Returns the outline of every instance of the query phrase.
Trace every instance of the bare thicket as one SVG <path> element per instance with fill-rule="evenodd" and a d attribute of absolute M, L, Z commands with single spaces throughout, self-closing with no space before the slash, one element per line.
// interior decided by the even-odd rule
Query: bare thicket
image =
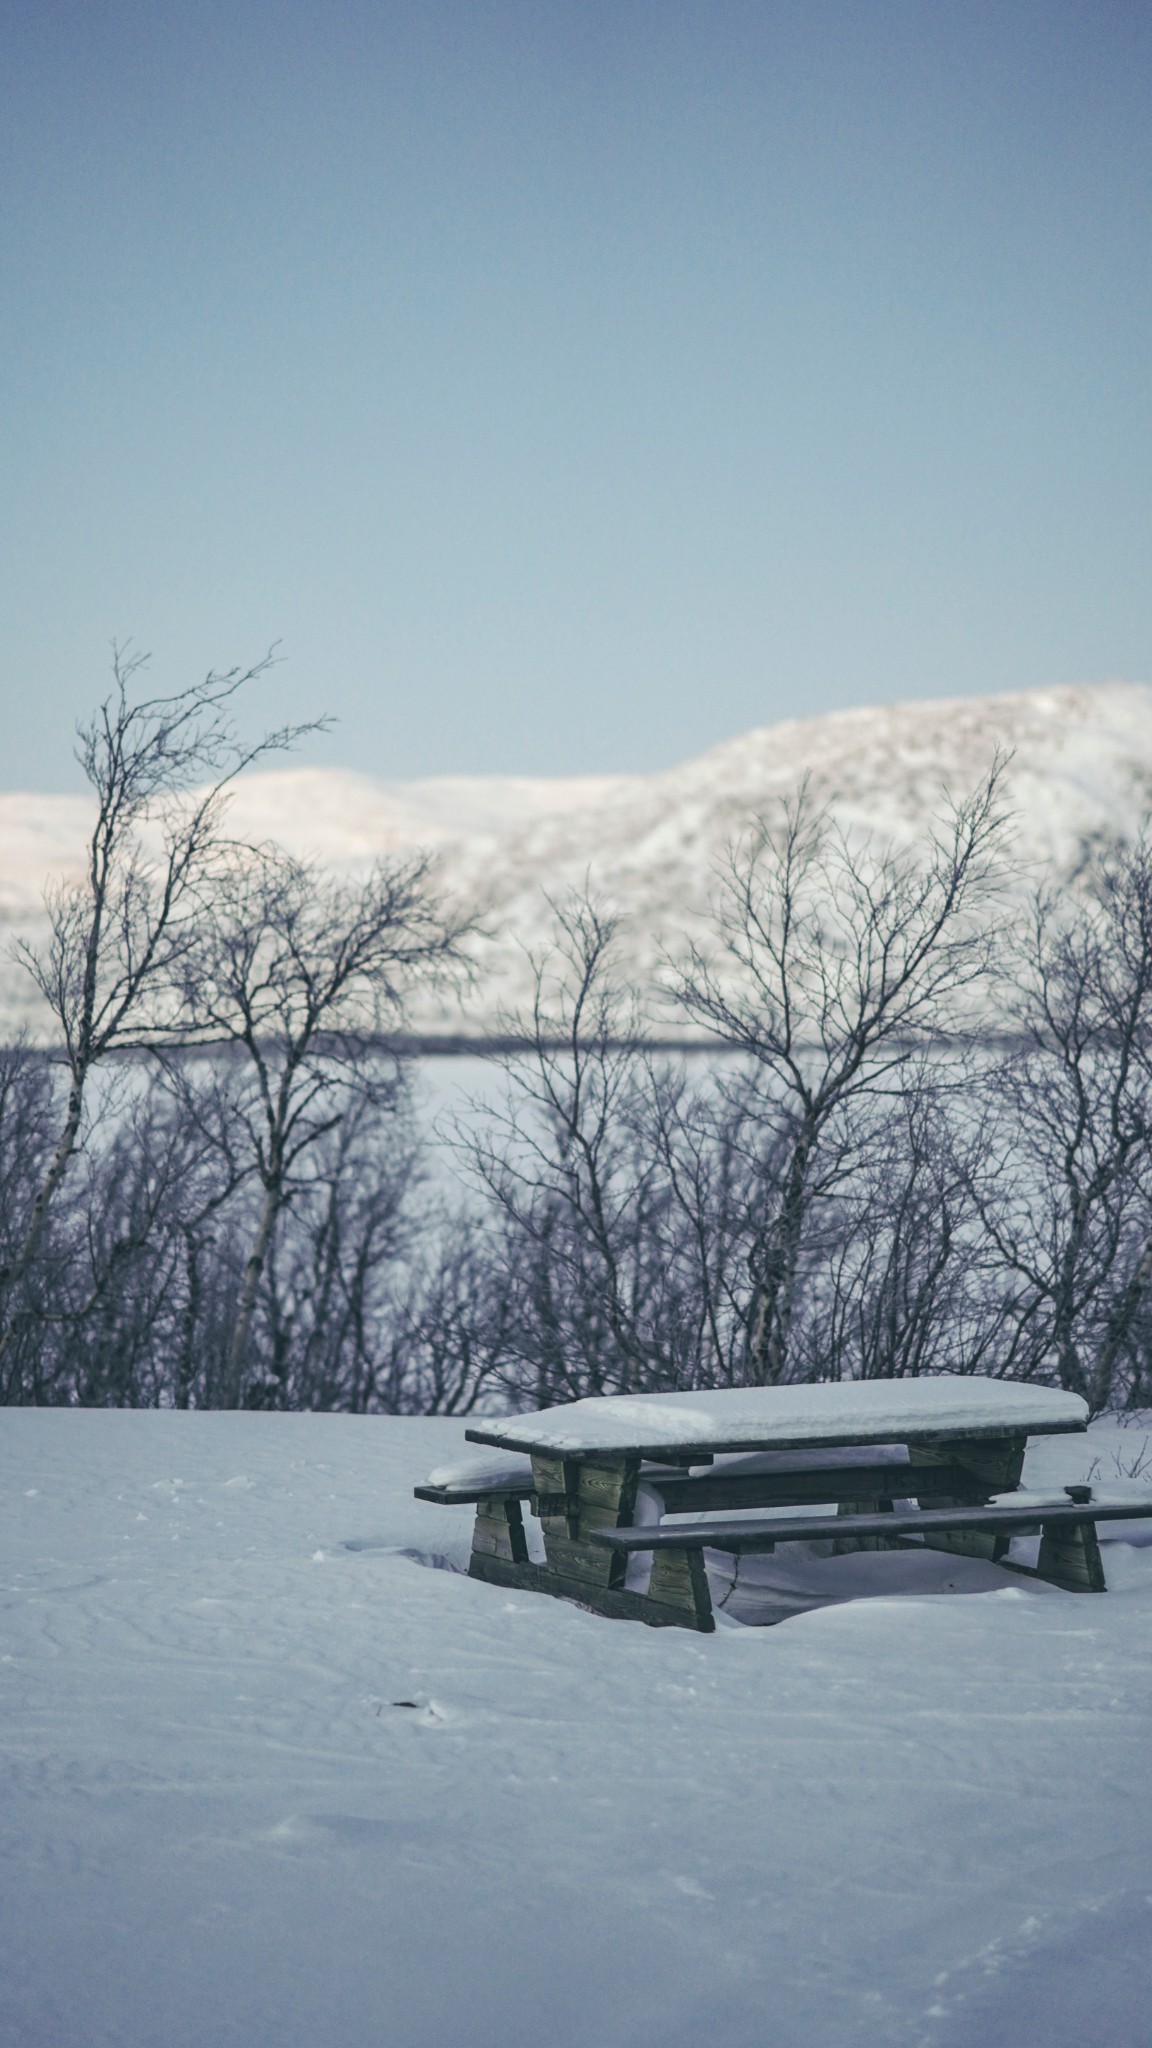
<path fill-rule="evenodd" d="M 1136 842 L 1095 857 L 1071 888 L 1038 891 L 1009 936 L 1007 1010 L 1015 1041 L 985 1079 L 985 1142 L 971 1188 L 1003 1300 L 1002 1370 L 1021 1377 L 1049 1379 L 1083 1395 L 1095 1410 L 1148 1385 L 1145 1324 L 1152 1267 L 1152 844 L 1146 831 Z"/>
<path fill-rule="evenodd" d="M 591 900 L 577 900 L 556 910 L 556 945 L 534 965 L 535 995 L 530 1016 L 513 1021 L 528 1050 L 502 1062 L 504 1085 L 498 1099 L 473 1112 L 461 1136 L 464 1155 L 492 1213 L 490 1259 L 499 1271 L 500 1379 L 541 1406 L 583 1394 L 638 1390 L 667 1383 L 674 1319 L 667 1311 L 679 1278 L 675 1263 L 659 1255 L 669 1197 L 659 1162 L 641 1127 L 643 1064 L 638 1010 L 621 984 L 617 964 L 619 933 L 616 922 Z"/>
<path fill-rule="evenodd" d="M 499 1099 L 472 1106 L 463 1146 L 488 1207 L 488 1285 L 475 1315 L 480 1330 L 485 1302 L 497 1303 L 499 1340 L 489 1343 L 493 1381 L 518 1399 L 544 1403 L 589 1394 L 740 1384 L 759 1377 L 753 1338 L 762 1325 L 766 1249 L 788 1224 L 788 1344 L 778 1378 L 893 1376 L 927 1370 L 995 1370 L 996 1317 L 988 1314 L 970 1186 L 973 1134 L 956 1111 L 971 1100 L 971 1076 L 956 1049 L 935 1063 L 912 1033 L 875 1056 L 853 1085 L 815 1097 L 797 1201 L 798 1111 L 776 1068 L 742 1047 L 703 1061 L 646 1049 L 620 966 L 627 934 L 592 903 L 576 901 L 558 911 L 556 950 L 537 964 L 534 1010 L 520 1022 L 525 1049 L 506 1060 Z M 981 954 L 979 933 L 953 949 L 949 986 L 966 986 Z"/>
<path fill-rule="evenodd" d="M 1146 836 L 1088 859 L 1073 884 L 1028 895 L 1006 852 L 996 769 L 972 799 L 945 812 L 921 845 L 897 848 L 845 834 L 807 792 L 756 823 L 720 876 L 709 941 L 681 955 L 664 996 L 714 1050 L 677 1056 L 649 1037 L 655 1012 L 629 984 L 629 925 L 587 896 L 556 906 L 553 943 L 535 963 L 530 1013 L 507 1024 L 517 1044 L 455 1126 L 454 1172 L 421 1128 L 412 1071 L 388 1047 L 414 983 L 458 970 L 466 925 L 439 900 L 427 861 L 396 863 L 357 883 L 337 883 L 273 850 L 229 846 L 219 811 L 224 782 L 240 760 L 227 715 L 239 676 L 133 709 L 128 664 L 85 743 L 102 807 L 84 890 L 54 900 L 51 946 L 30 965 L 58 1020 L 59 1052 L 18 1045 L 0 1054 L 0 1395 L 10 1401 L 457 1414 L 609 1394 L 801 1380 L 982 1372 L 1072 1387 L 1096 1409 L 1152 1400 L 1152 841 Z"/>
<path fill-rule="evenodd" d="M 806 789 L 763 819 L 730 856 L 715 909 L 713 949 L 693 948 L 671 987 L 682 1013 L 762 1071 L 787 1129 L 778 1180 L 758 1209 L 749 1266 L 755 1295 L 747 1332 L 746 1379 L 757 1385 L 789 1377 L 797 1289 L 807 1232 L 853 1160 L 861 1112 L 900 1096 L 903 1075 L 921 1050 L 961 1023 L 960 1001 L 986 976 L 1005 828 L 998 806 L 999 766 L 969 801 L 950 808 L 923 848 L 906 851 L 851 839 Z"/>
<path fill-rule="evenodd" d="M 241 849 L 216 878 L 181 964 L 184 1034 L 237 1051 L 243 1072 L 230 1097 L 227 1142 L 259 1189 L 235 1305 L 221 1404 L 238 1405 L 244 1396 L 251 1326 L 266 1265 L 275 1252 L 278 1224 L 287 1205 L 316 1197 L 317 1147 L 337 1139 L 351 1109 L 370 1104 L 380 1140 L 399 1087 L 395 1068 L 370 1049 L 382 1025 L 394 1023 L 414 979 L 442 974 L 458 961 L 463 925 L 444 911 L 432 888 L 427 858 L 380 866 L 361 884 L 337 882 L 271 848 Z M 280 1403 L 286 1383 L 288 1350 L 279 1342 L 264 1353 L 269 1399 Z"/>
<path fill-rule="evenodd" d="M 54 1138 L 6 1265 L 0 1320 L 0 1390 L 7 1385 L 9 1356 L 24 1308 L 23 1295 L 43 1239 L 49 1213 L 77 1149 L 92 1073 L 125 1048 L 170 1043 L 180 1030 L 177 988 L 220 855 L 226 788 L 244 766 L 292 742 L 300 729 L 284 728 L 249 746 L 240 741 L 233 717 L 234 700 L 270 663 L 215 675 L 175 695 L 132 698 L 146 659 L 114 652 L 114 688 L 91 721 L 79 728 L 77 755 L 97 802 L 82 881 L 55 889 L 47 900 L 50 934 L 46 947 L 17 949 L 51 1015 L 68 1081 Z"/>
<path fill-rule="evenodd" d="M 53 1017 L 58 1045 L 46 1056 L 19 1045 L 0 1060 L 0 1399 L 183 1404 L 369 1405 L 378 1399 L 379 1360 L 398 1314 L 420 1323 L 419 1286 L 434 1297 L 439 1280 L 403 1261 L 420 1204 L 404 1077 L 374 1043 L 381 1026 L 395 1024 L 413 982 L 454 965 L 463 928 L 436 901 L 426 860 L 391 863 L 357 885 L 339 885 L 276 852 L 233 845 L 225 833 L 227 787 L 238 772 L 307 728 L 286 729 L 245 747 L 231 716 L 236 694 L 265 667 L 217 676 L 172 697 L 135 698 L 143 662 L 116 655 L 114 691 L 80 735 L 80 756 L 97 800 L 84 880 L 49 897 L 49 943 L 20 953 Z"/>

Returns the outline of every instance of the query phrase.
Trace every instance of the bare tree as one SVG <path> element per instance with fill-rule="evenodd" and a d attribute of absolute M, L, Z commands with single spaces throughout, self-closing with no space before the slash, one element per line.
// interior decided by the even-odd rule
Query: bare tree
<path fill-rule="evenodd" d="M 371 1373 L 362 1383 L 363 1395 L 354 1405 L 393 1414 L 466 1415 L 486 1396 L 507 1392 L 509 1356 L 513 1346 L 518 1294 L 497 1243 L 473 1209 L 427 1216 L 387 1314 L 378 1321 Z"/>
<path fill-rule="evenodd" d="M 997 1368 L 1009 1305 L 998 1283 L 996 1265 L 982 1241 L 970 1186 L 975 1164 L 982 1156 L 984 1136 L 978 1096 L 980 1077 L 977 1062 L 937 1056 L 914 1061 L 900 1075 L 897 1095 L 857 1106 L 853 1167 L 829 1205 L 824 1245 L 810 1265 L 800 1305 L 798 1347 L 804 1378 L 820 1379 L 911 1377 L 924 1372 L 986 1372 Z"/>
<path fill-rule="evenodd" d="M 1152 1274 L 1152 839 L 1146 829 L 1135 844 L 1111 849 L 1091 863 L 1075 889 L 1038 891 L 1005 966 L 1013 984 L 1007 1000 L 1017 1040 L 989 1074 L 986 1142 L 973 1187 L 985 1229 L 1012 1299 L 1000 1369 L 1022 1377 L 1054 1377 L 1099 1410 L 1113 1398 L 1117 1371 L 1141 1320 Z"/>
<path fill-rule="evenodd" d="M 787 1154 L 788 1125 L 777 1097 L 757 1065 L 739 1057 L 688 1061 L 653 1052 L 647 1060 L 636 1125 L 645 1148 L 656 1160 L 670 1201 L 651 1205 L 660 1225 L 659 1258 L 667 1304 L 661 1332 L 670 1385 L 687 1388 L 739 1384 L 743 1377 L 746 1307 L 744 1283 L 760 1216 L 771 1211 Z"/>
<path fill-rule="evenodd" d="M 469 1130 L 461 1133 L 463 1154 L 497 1216 L 496 1263 L 515 1288 L 516 1313 L 507 1318 L 508 1372 L 518 1392 L 542 1404 L 580 1394 L 638 1390 L 667 1378 L 667 1363 L 655 1338 L 655 1300 L 663 1281 L 653 1233 L 653 1204 L 666 1202 L 657 1159 L 639 1139 L 635 1115 L 642 1072 L 640 1013 L 616 970 L 617 921 L 592 901 L 578 897 L 555 909 L 556 944 L 533 963 L 534 997 L 529 1015 L 506 1020 L 510 1034 L 524 1041 L 526 1050 L 502 1061 L 506 1084 L 502 1102 L 475 1106 Z"/>
<path fill-rule="evenodd" d="M 236 694 L 267 668 L 271 657 L 247 670 L 216 674 L 178 694 L 133 700 L 132 691 L 147 658 L 114 652 L 114 689 L 91 721 L 80 727 L 77 754 L 97 801 L 82 883 L 55 888 L 48 897 L 50 936 L 44 949 L 23 945 L 18 950 L 57 1027 L 69 1085 L 61 1123 L 8 1266 L 0 1338 L 0 1386 L 7 1387 L 7 1360 L 20 1317 L 22 1291 L 44 1236 L 47 1218 L 77 1146 L 91 1074 L 109 1056 L 132 1046 L 169 1043 L 182 1027 L 175 995 L 220 852 L 226 787 L 241 769 L 310 728 L 286 728 L 248 746 L 239 741 L 231 711 Z"/>
<path fill-rule="evenodd" d="M 844 1118 L 860 1101 L 899 1089 L 899 1074 L 927 1041 L 956 1019 L 956 1000 L 986 973 L 1004 825 L 998 806 L 1000 763 L 968 801 L 950 808 L 918 855 L 849 839 L 826 810 L 816 809 L 806 786 L 731 852 L 715 913 L 719 945 L 711 956 L 696 946 L 670 983 L 673 999 L 693 1021 L 757 1063 L 770 1078 L 789 1120 L 788 1153 L 778 1193 L 755 1235 L 745 1368 L 749 1383 L 771 1383 L 787 1377 L 801 1250 L 814 1201 L 831 1185 L 824 1170 L 829 1147 L 852 1149 Z"/>
<path fill-rule="evenodd" d="M 358 1414 L 388 1404 L 380 1395 L 396 1333 L 407 1317 L 405 1258 L 420 1224 L 428 1222 L 416 1203 L 419 1153 L 401 1089 L 391 1089 L 383 1101 L 375 1088 L 356 1090 L 336 1125 L 309 1150 L 281 1211 L 271 1238 L 262 1278 L 260 1372 L 248 1374 L 249 1399 L 295 1409 L 337 1409 Z"/>
<path fill-rule="evenodd" d="M 309 866 L 268 848 L 242 850 L 215 880 L 194 943 L 183 956 L 184 1026 L 205 1041 L 238 1049 L 245 1063 L 249 1085 L 232 1112 L 260 1189 L 259 1207 L 235 1307 L 222 1405 L 240 1402 L 253 1313 L 278 1220 L 300 1177 L 306 1155 L 339 1126 L 353 1095 L 369 1095 L 379 1107 L 396 1098 L 396 1065 L 370 1050 L 374 1031 L 397 1018 L 413 982 L 451 971 L 460 960 L 465 921 L 448 913 L 432 888 L 430 861 L 422 857 L 379 867 L 360 885 L 325 879 Z"/>
<path fill-rule="evenodd" d="M 0 1050 L 0 1301 L 8 1298 L 13 1270 L 21 1254 L 29 1214 L 52 1160 L 61 1113 L 60 1078 L 45 1054 L 22 1040 Z M 18 1326 L 11 1334 L 0 1380 L 0 1392 L 5 1402 L 45 1398 L 47 1379 L 37 1355 L 38 1347 L 31 1325 Z M 65 1257 L 53 1257 L 46 1280 L 67 1269 Z"/>

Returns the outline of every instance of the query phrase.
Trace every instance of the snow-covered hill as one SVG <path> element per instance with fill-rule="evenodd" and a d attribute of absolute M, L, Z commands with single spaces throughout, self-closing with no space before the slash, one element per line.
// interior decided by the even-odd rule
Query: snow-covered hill
<path fill-rule="evenodd" d="M 290 768 L 246 777 L 233 799 L 232 826 L 245 839 L 271 838 L 338 870 L 355 872 L 377 856 L 427 845 L 438 850 L 445 887 L 485 911 L 484 977 L 464 1009 L 430 1006 L 416 1021 L 426 1030 L 482 1035 L 496 1027 L 500 1010 L 523 1000 L 527 979 L 522 947 L 542 944 L 549 920 L 548 901 L 590 880 L 603 897 L 629 914 L 629 950 L 640 975 L 706 906 L 716 860 L 751 817 L 810 775 L 816 796 L 831 800 L 847 823 L 902 838 L 921 830 L 946 790 L 962 795 L 980 780 L 998 747 L 1012 754 L 1008 797 L 1017 814 L 1020 850 L 1027 858 L 1065 868 L 1091 840 L 1133 827 L 1152 802 L 1152 688 L 1117 683 L 1053 688 L 1012 695 L 871 707 L 757 728 L 669 771 L 641 776 L 551 779 L 464 777 L 388 783 L 342 769 Z M 0 919 L 11 932 L 36 930 L 42 889 L 50 875 L 78 871 L 88 811 L 83 797 L 0 795 Z M 9 1026 L 29 1003 L 20 978 L 6 969 L 0 987 L 0 1010 Z"/>

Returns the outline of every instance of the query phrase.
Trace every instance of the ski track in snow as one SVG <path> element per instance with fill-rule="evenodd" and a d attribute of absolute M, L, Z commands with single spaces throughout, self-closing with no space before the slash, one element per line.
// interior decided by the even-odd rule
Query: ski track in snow
<path fill-rule="evenodd" d="M 3 1586 L 0 1931 L 3 2048 L 538 2048 L 1085 2048 L 1146 2048 L 1149 1935 L 1152 1550 L 1117 1538 L 1104 1546 L 1109 1596 L 1036 1595 L 1019 1578 L 967 1597 L 880 1597 L 810 1612 L 769 1630 L 722 1625 L 713 1638 L 628 1625 L 464 1578 L 470 1514 L 413 1501 L 411 1485 L 466 1450 L 460 1421 L 7 1410 L 0 1433 Z M 1108 1482 L 1145 1433 L 1099 1423 L 1086 1438 L 1053 1439 L 1030 1452 L 1026 1483 Z"/>

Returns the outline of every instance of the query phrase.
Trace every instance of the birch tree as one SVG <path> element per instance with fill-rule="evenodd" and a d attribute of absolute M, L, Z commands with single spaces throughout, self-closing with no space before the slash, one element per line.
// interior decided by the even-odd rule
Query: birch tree
<path fill-rule="evenodd" d="M 788 1118 L 787 1145 L 770 1205 L 758 1221 L 750 1267 L 745 1377 L 750 1384 L 776 1383 L 787 1376 L 801 1247 L 815 1200 L 831 1192 L 823 1166 L 830 1148 L 849 1160 L 853 1148 L 843 1120 L 861 1098 L 898 1090 L 901 1070 L 956 1017 L 956 1000 L 988 971 L 1005 823 L 998 806 L 999 762 L 969 800 L 948 807 L 923 848 L 908 852 L 849 837 L 804 788 L 757 823 L 727 859 L 714 912 L 716 943 L 710 951 L 694 946 L 670 983 L 672 998 L 693 1023 L 760 1065 Z"/>
<path fill-rule="evenodd" d="M 68 1082 L 60 1126 L 4 1277 L 0 1330 L 0 1397 L 9 1397 L 9 1356 L 20 1319 L 25 1285 L 42 1243 L 47 1221 L 79 1142 L 92 1075 L 109 1057 L 124 1050 L 171 1044 L 187 1026 L 182 1010 L 183 970 L 221 853 L 227 787 L 240 770 L 313 727 L 286 727 L 246 746 L 238 736 L 233 714 L 235 697 L 269 667 L 271 656 L 249 669 L 210 674 L 205 680 L 173 695 L 134 696 L 148 659 L 114 649 L 112 690 L 91 719 L 79 727 L 77 753 L 97 806 L 80 882 L 55 886 L 46 898 L 50 934 L 44 946 L 20 945 L 17 952 L 50 1012 Z"/>
<path fill-rule="evenodd" d="M 372 1093 L 380 1106 L 398 1091 L 397 1067 L 372 1047 L 376 1032 L 398 1021 L 413 983 L 454 969 L 467 924 L 447 911 L 434 892 L 428 857 L 378 865 L 363 883 L 340 883 L 272 848 L 238 850 L 226 871 L 217 877 L 196 939 L 183 960 L 185 1027 L 203 1042 L 235 1049 L 245 1063 L 249 1086 L 232 1101 L 233 1118 L 260 1188 L 258 1213 L 237 1296 L 221 1406 L 241 1403 L 252 1322 L 274 1233 L 309 1153 L 336 1130 L 354 1094 Z"/>

